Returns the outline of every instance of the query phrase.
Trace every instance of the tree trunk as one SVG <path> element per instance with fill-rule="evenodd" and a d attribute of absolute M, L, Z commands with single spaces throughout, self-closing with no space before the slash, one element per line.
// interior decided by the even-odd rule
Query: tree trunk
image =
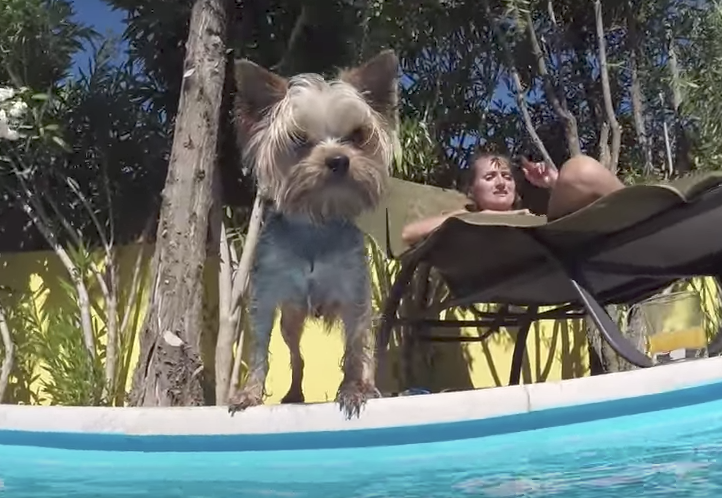
<path fill-rule="evenodd" d="M 668 45 L 668 62 L 671 78 L 670 84 L 672 93 L 672 102 L 675 113 L 678 113 L 682 102 L 681 85 L 681 81 L 678 61 L 675 48 L 674 47 L 674 39 L 671 32 L 668 31 L 667 35 Z"/>
<path fill-rule="evenodd" d="M 600 77 L 605 107 L 606 120 L 609 126 L 611 133 L 611 139 L 610 158 L 608 164 L 604 164 L 616 175 L 619 160 L 621 145 L 621 137 L 622 129 L 617 119 L 614 104 L 612 99 L 606 51 L 605 33 L 603 23 L 601 0 L 595 0 L 594 5 L 596 24 L 596 29 L 598 44 L 598 56 L 600 67 Z"/>
<path fill-rule="evenodd" d="M 201 405 L 204 401 L 200 376 L 203 371 L 200 342 L 202 328 L 203 271 L 205 263 L 209 213 L 213 199 L 213 182 L 218 140 L 218 131 L 226 64 L 226 0 L 196 0 L 192 10 L 184 64 L 184 71 L 173 143 L 161 210 L 155 249 L 151 299 L 140 341 L 140 358 L 136 368 L 130 402 L 133 406 L 178 406 Z"/>
<path fill-rule="evenodd" d="M 595 0 L 594 6 L 600 76 L 604 103 L 605 119 L 601 126 L 600 137 L 600 162 L 606 166 L 612 173 L 616 174 L 619 160 L 621 145 L 621 127 L 617 119 L 609 79 L 609 71 L 606 54 L 606 45 L 602 14 L 601 0 Z M 590 361 L 590 371 L 591 375 L 629 370 L 636 368 L 618 355 L 602 337 L 600 332 L 591 319 L 587 318 L 584 323 L 589 345 Z M 642 326 L 643 321 L 633 315 L 633 320 L 628 321 L 625 334 L 638 348 L 643 345 L 644 333 Z M 612 320 L 617 323 L 621 322 L 619 306 L 609 305 L 606 310 Z M 611 132 L 611 148 L 609 142 L 609 136 Z"/>
<path fill-rule="evenodd" d="M 674 169 L 678 173 L 684 174 L 691 171 L 693 162 L 690 150 L 691 146 L 688 135 L 680 115 L 680 107 L 682 104 L 682 78 L 680 74 L 679 63 L 675 47 L 675 41 L 671 32 L 669 30 L 667 34 L 668 42 L 668 63 L 671 75 L 671 80 L 672 102 L 675 117 L 674 124 L 675 148 L 675 155 L 673 159 Z"/>
<path fill-rule="evenodd" d="M 630 94 L 633 112 L 634 124 L 638 142 L 643 154 L 644 164 L 644 170 L 646 174 L 652 174 L 654 169 L 651 143 L 647 133 L 643 99 L 642 84 L 639 75 L 639 66 L 642 59 L 642 49 L 639 34 L 637 15 L 631 2 L 628 2 L 626 6 L 628 33 L 629 66 L 631 77 L 631 81 Z"/>
<path fill-rule="evenodd" d="M 496 39 L 502 48 L 503 54 L 509 70 L 511 74 L 517 106 L 522 115 L 523 120 L 525 127 L 537 149 L 542 154 L 544 162 L 550 165 L 554 166 L 554 162 L 534 126 L 531 115 L 526 100 L 526 93 L 523 87 L 519 73 L 515 63 L 512 51 L 507 41 L 505 32 L 500 25 L 498 20 L 492 14 L 489 1 L 485 0 L 483 4 L 487 18 L 490 23 Z"/>
<path fill-rule="evenodd" d="M 248 230 L 241 255 L 236 268 L 232 281 L 228 313 L 230 318 L 230 325 L 233 331 L 233 339 L 226 344 L 231 352 L 234 340 L 236 344 L 236 350 L 231 369 L 222 370 L 225 374 L 221 376 L 227 384 L 225 388 L 219 385 L 220 380 L 217 376 L 217 393 L 222 394 L 215 403 L 220 404 L 222 399 L 225 405 L 228 396 L 234 396 L 239 378 L 242 357 L 244 334 L 240 327 L 243 309 L 243 299 L 249 284 L 249 277 L 255 254 L 264 214 L 264 205 L 262 197 L 257 194 L 255 199 L 250 217 Z M 217 359 L 220 349 L 225 346 L 221 343 L 222 334 L 219 329 L 219 337 L 216 352 Z M 226 355 L 227 359 L 233 355 Z M 228 247 L 232 250 L 232 246 Z"/>
<path fill-rule="evenodd" d="M 0 404 L 4 401 L 6 392 L 9 385 L 10 376 L 13 370 L 15 355 L 15 345 L 12 338 L 4 310 L 0 304 L 0 344 L 4 353 L 2 361 L 0 364 Z"/>
<path fill-rule="evenodd" d="M 537 60 L 537 64 L 538 72 L 542 80 L 545 94 L 557 117 L 561 120 L 564 125 L 565 135 L 570 155 L 575 156 L 581 154 L 581 147 L 576 119 L 574 115 L 568 109 L 566 98 L 566 90 L 562 81 L 559 85 L 555 85 L 549 72 L 545 60 L 545 56 L 538 39 L 532 19 L 531 10 L 527 10 L 525 16 L 529 37 L 534 55 Z M 548 10 L 553 19 L 555 19 L 551 2 L 548 2 Z M 563 63 L 560 57 L 557 62 L 562 66 Z"/>

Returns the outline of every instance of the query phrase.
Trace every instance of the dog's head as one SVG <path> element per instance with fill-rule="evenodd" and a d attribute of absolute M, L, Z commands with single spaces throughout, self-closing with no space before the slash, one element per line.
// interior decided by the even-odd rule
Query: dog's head
<path fill-rule="evenodd" d="M 273 202 L 282 213 L 303 215 L 318 223 L 334 218 L 350 219 L 377 205 L 387 184 L 393 153 L 392 138 L 396 115 L 398 59 L 392 51 L 384 51 L 361 66 L 339 72 L 337 79 L 327 81 L 315 74 L 304 74 L 285 79 L 247 60 L 236 61 L 234 75 L 237 87 L 234 110 L 237 129 L 245 163 L 254 171 L 262 195 Z"/>

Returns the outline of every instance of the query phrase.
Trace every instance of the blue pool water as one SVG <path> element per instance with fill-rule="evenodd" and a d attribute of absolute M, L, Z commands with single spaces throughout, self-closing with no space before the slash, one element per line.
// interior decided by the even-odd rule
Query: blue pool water
<path fill-rule="evenodd" d="M 91 435 L 87 436 L 0 432 L 0 498 L 98 497 L 209 498 L 215 497 L 394 498 L 490 497 L 637 498 L 665 497 L 714 498 L 722 495 L 722 384 L 714 384 L 663 396 L 650 396 L 625 404 L 628 415 L 619 416 L 621 404 L 607 403 L 536 413 L 490 421 L 420 427 L 402 437 L 393 435 L 397 429 L 360 431 L 351 439 L 335 436 L 337 441 L 356 442 L 356 448 L 333 447 L 333 433 L 307 434 L 303 440 L 284 435 L 268 439 L 246 439 L 242 436 L 227 436 L 222 439 L 254 451 L 230 451 L 215 438 L 205 438 L 161 437 L 157 438 Z M 288 447 L 309 448 L 315 440 L 326 449 L 270 449 L 284 446 L 279 438 L 288 438 Z M 444 433 L 454 439 L 443 440 Z M 133 451 L 141 447 L 152 451 Z M 459 434 L 462 427 L 468 436 Z M 526 430 L 514 432 L 516 426 Z"/>

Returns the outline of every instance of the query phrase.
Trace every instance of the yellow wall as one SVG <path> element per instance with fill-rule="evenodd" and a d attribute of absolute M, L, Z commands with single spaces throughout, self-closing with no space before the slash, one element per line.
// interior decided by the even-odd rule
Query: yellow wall
<path fill-rule="evenodd" d="M 502 331 L 483 343 L 427 343 L 414 350 L 412 366 L 418 386 L 434 390 L 478 388 L 507 385 L 516 331 Z M 524 383 L 580 377 L 588 374 L 588 360 L 584 330 L 579 320 L 543 321 L 533 326 L 528 338 L 522 377 Z M 54 254 L 48 251 L 0 255 L 0 286 L 19 292 L 36 294 L 35 303 L 47 314 L 68 305 L 67 294 L 60 285 L 60 276 L 65 277 L 66 272 Z M 306 365 L 304 387 L 307 402 L 333 400 L 341 377 L 339 366 L 343 347 L 342 335 L 338 328 L 327 334 L 318 323 L 308 322 L 301 345 Z M 277 321 L 272 337 L 270 351 L 270 369 L 267 387 L 269 398 L 268 403 L 276 403 L 285 394 L 290 382 L 289 354 L 280 335 Z M 205 301 L 205 331 L 203 345 L 207 373 L 213 374 L 212 356 L 217 325 L 217 261 L 209 261 Z M 120 281 L 123 294 L 127 293 L 139 245 L 120 248 L 119 255 Z M 392 351 L 389 356 L 391 377 L 379 389 L 387 392 L 397 390 L 395 379 L 400 370 L 404 370 L 401 351 Z M 462 334 L 472 336 L 478 333 L 476 328 L 460 330 L 438 329 L 433 334 Z M 16 305 L 6 294 L 0 294 L 5 309 Z M 101 301 L 96 286 L 91 282 L 91 292 L 98 305 Z M 136 331 L 142 326 L 142 319 L 136 322 Z M 146 255 L 152 254 L 152 247 L 146 247 Z"/>

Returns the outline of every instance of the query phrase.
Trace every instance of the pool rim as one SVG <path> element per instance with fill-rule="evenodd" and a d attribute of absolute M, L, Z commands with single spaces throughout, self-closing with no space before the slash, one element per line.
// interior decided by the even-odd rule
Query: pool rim
<path fill-rule="evenodd" d="M 358 419 L 345 420 L 335 403 L 263 406 L 250 409 L 231 417 L 225 407 L 138 408 L 73 407 L 0 405 L 0 444 L 89 450 L 166 452 L 207 451 L 266 451 L 386 446 L 474 438 L 571 424 L 680 407 L 722 399 L 722 358 L 717 357 L 625 372 L 553 382 L 467 391 L 371 400 Z"/>

